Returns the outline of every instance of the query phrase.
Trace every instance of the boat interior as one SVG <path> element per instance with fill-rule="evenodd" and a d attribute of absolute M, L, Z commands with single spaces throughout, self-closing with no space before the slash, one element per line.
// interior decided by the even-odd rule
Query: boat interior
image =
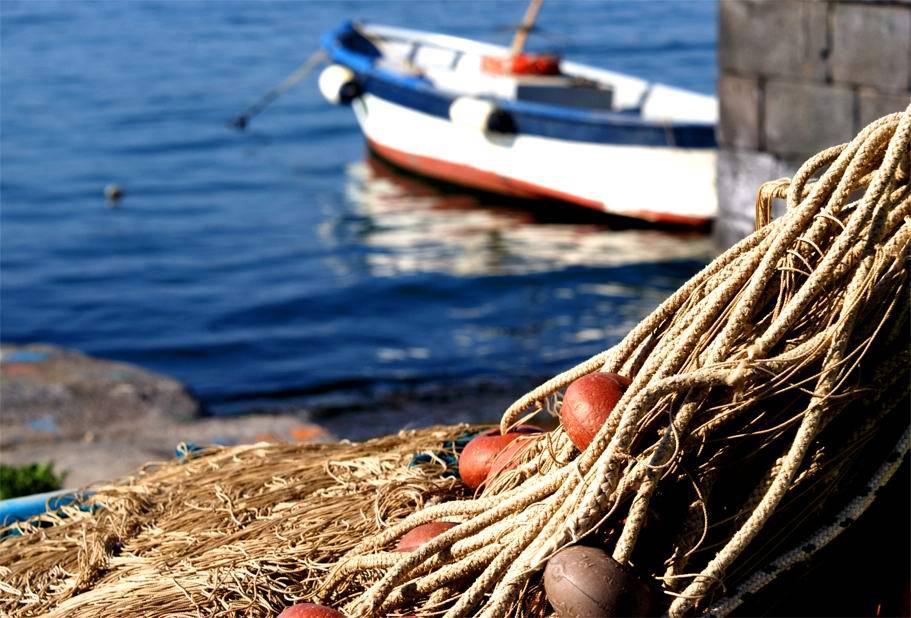
<path fill-rule="evenodd" d="M 382 53 L 377 62 L 378 67 L 394 72 L 424 78 L 440 91 L 456 96 L 467 96 L 512 101 L 591 112 L 597 114 L 624 114 L 661 122 L 688 122 L 714 124 L 717 119 L 717 102 L 714 97 L 560 59 L 558 74 L 513 74 L 489 71 L 489 59 L 509 56 L 508 48 L 452 36 L 370 24 L 358 24 L 356 29 Z"/>

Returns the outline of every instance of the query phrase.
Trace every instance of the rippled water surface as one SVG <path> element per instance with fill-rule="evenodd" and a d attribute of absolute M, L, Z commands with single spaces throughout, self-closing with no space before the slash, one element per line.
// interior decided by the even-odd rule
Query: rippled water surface
<path fill-rule="evenodd" d="M 329 399 L 342 403 L 386 393 L 494 382 L 523 393 L 531 384 L 607 347 L 701 266 L 711 253 L 705 236 L 656 231 L 611 229 L 604 221 L 546 204 L 528 210 L 513 202 L 466 193 L 410 177 L 368 156 L 350 110 L 325 105 L 311 77 L 238 134 L 225 122 L 294 69 L 315 48 L 320 34 L 347 18 L 359 18 L 507 43 L 524 2 L 403 2 L 262 3 L 184 2 L 4 2 L 2 6 L 2 239 L 0 324 L 4 341 L 44 341 L 146 366 L 182 378 L 218 412 Z M 714 90 L 715 4 L 696 2 L 547 2 L 532 42 L 575 59 L 706 92 Z M 122 186 L 126 196 L 116 210 L 105 205 L 101 189 L 112 181 Z"/>

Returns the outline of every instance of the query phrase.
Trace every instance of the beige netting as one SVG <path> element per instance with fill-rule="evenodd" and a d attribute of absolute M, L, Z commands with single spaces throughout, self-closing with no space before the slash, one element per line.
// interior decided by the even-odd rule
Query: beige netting
<path fill-rule="evenodd" d="M 465 496 L 460 481 L 443 475 L 453 448 L 442 446 L 471 429 L 466 425 L 413 431 L 356 444 L 294 445 L 263 444 L 206 450 L 183 462 L 151 464 L 135 476 L 113 485 L 97 487 L 90 500 L 36 520 L 6 529 L 21 534 L 0 540 L 0 614 L 20 615 L 135 617 L 236 615 L 273 616 L 292 602 L 310 597 L 330 564 L 365 538 L 425 506 Z M 415 464 L 415 453 L 428 454 Z"/>

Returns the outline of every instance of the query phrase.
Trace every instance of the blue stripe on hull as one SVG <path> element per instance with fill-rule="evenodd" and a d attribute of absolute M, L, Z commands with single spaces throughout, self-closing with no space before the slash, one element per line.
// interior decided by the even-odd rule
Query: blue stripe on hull
<path fill-rule="evenodd" d="M 496 99 L 497 106 L 510 114 L 517 134 L 528 135 L 571 141 L 608 144 L 687 148 L 716 148 L 714 125 L 687 123 L 660 124 L 646 121 L 637 116 L 622 113 L 592 112 L 519 101 Z M 448 119 L 450 106 L 455 97 L 442 93 L 424 78 L 404 75 L 374 66 L 376 53 L 366 50 L 361 40 L 366 41 L 349 22 L 323 37 L 323 46 L 334 62 L 347 66 L 357 74 L 364 91 L 390 102 L 436 117 Z"/>

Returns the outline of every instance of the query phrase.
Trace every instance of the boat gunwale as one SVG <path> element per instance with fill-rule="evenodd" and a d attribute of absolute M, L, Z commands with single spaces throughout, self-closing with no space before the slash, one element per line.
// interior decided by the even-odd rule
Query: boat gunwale
<path fill-rule="evenodd" d="M 555 105 L 487 96 L 479 97 L 494 102 L 504 111 L 531 119 L 604 129 L 611 127 L 635 131 L 639 130 L 696 133 L 696 139 L 675 140 L 672 134 L 664 143 L 628 142 L 639 144 L 683 148 L 716 148 L 714 133 L 715 124 L 707 122 L 646 119 L 623 111 L 605 111 L 573 109 Z M 365 82 L 369 92 L 371 79 L 380 81 L 390 86 L 407 89 L 419 94 L 447 102 L 447 106 L 460 96 L 436 87 L 427 78 L 404 74 L 375 64 L 372 58 L 349 48 L 341 42 L 341 36 L 358 30 L 352 22 L 347 21 L 324 35 L 321 42 L 324 49 L 333 61 L 346 66 L 353 71 Z M 444 38 L 460 40 L 485 46 L 489 45 L 446 35 L 439 35 Z M 430 34 L 381 26 L 379 28 L 409 33 Z M 415 111 L 446 117 L 448 114 L 419 109 Z M 607 139 L 605 143 L 624 143 Z M 625 79 L 636 79 L 629 76 L 621 75 Z M 593 141 L 582 139 L 578 141 Z"/>

